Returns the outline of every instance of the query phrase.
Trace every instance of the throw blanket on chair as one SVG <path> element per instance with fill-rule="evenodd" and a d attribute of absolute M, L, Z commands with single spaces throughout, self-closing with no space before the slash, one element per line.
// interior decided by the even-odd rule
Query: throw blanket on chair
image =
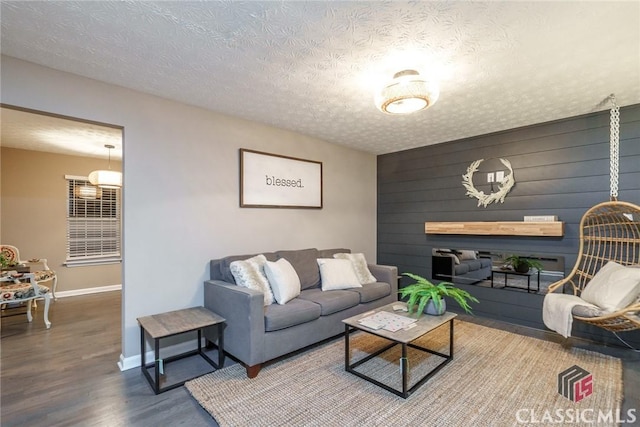
<path fill-rule="evenodd" d="M 548 328 L 560 334 L 566 338 L 571 336 L 572 325 L 573 321 L 572 310 L 575 305 L 582 305 L 598 309 L 598 307 L 585 301 L 578 296 L 567 294 L 562 294 L 550 293 L 545 296 L 543 303 L 543 322 Z"/>

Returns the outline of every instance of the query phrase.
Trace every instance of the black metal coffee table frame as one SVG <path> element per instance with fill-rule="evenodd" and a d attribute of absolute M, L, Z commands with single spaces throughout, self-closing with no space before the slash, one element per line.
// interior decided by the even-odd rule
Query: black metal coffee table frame
<path fill-rule="evenodd" d="M 540 291 L 540 270 L 537 270 L 537 286 L 536 290 L 531 288 L 531 277 L 536 273 L 528 272 L 524 273 L 518 272 L 514 270 L 492 269 L 491 278 L 491 287 L 494 288 L 494 278 L 495 274 L 504 274 L 504 284 L 503 288 L 507 288 L 525 290 L 521 287 L 508 285 L 508 275 L 527 277 L 527 289 L 526 289 L 528 293 Z"/>
<path fill-rule="evenodd" d="M 345 370 L 403 398 L 407 398 L 441 369 L 453 359 L 454 345 L 454 317 L 447 322 L 449 325 L 449 354 L 444 354 L 415 344 L 395 341 L 387 336 L 379 335 L 375 331 L 364 328 L 355 327 L 345 324 Z M 397 345 L 402 346 L 402 356 L 400 360 L 400 368 L 402 375 L 402 391 L 398 390 L 355 370 L 355 368 L 378 356 Z M 350 355 L 350 346 L 349 341 L 350 333 L 355 330 L 360 330 L 386 339 L 392 341 L 390 344 L 375 352 L 351 364 Z M 417 382 L 410 388 L 408 388 L 408 365 L 407 352 L 408 346 L 412 348 L 442 357 L 443 361 L 427 373 Z M 444 324 L 433 329 L 427 333 L 435 330 L 444 325 Z"/>

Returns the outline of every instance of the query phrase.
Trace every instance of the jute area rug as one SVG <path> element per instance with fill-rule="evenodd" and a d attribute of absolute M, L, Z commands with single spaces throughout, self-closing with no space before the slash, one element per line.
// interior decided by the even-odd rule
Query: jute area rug
<path fill-rule="evenodd" d="M 236 364 L 188 382 L 185 386 L 202 407 L 222 426 L 499 426 L 550 425 L 543 420 L 558 420 L 560 416 L 567 420 L 578 411 L 588 410 L 586 421 L 600 410 L 608 413 L 619 408 L 622 400 L 622 367 L 619 359 L 580 349 L 567 349 L 558 344 L 456 320 L 454 359 L 407 399 L 401 398 L 344 370 L 344 339 L 338 339 L 265 367 L 255 379 L 247 379 L 244 367 Z M 558 394 L 558 374 L 576 364 L 593 375 L 593 393 L 576 403 Z M 399 350 L 398 346 L 362 365 L 358 369 L 391 386 L 400 387 Z M 351 335 L 351 360 L 356 360 L 384 346 L 389 341 L 361 332 Z M 425 370 L 442 359 L 437 356 L 409 350 L 410 384 L 414 384 Z M 420 339 L 418 344 L 447 353 L 448 327 L 445 325 Z M 574 421 L 571 425 L 612 425 L 612 422 L 584 423 Z"/>

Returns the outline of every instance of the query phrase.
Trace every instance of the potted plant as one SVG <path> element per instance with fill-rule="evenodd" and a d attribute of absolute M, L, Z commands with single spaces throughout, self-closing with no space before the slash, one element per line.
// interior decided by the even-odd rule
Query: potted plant
<path fill-rule="evenodd" d="M 402 274 L 416 281 L 414 283 L 400 289 L 398 292 L 402 298 L 408 297 L 407 306 L 410 314 L 415 311 L 417 314 L 424 312 L 428 314 L 441 315 L 446 311 L 446 303 L 443 297 L 447 296 L 456 301 L 464 311 L 471 314 L 471 308 L 468 302 L 480 302 L 466 291 L 455 287 L 451 282 L 441 282 L 436 285 L 425 278 L 411 273 L 404 273 Z"/>
<path fill-rule="evenodd" d="M 539 272 L 543 267 L 542 263 L 537 260 L 532 259 L 518 255 L 512 254 L 504 259 L 505 263 L 513 268 L 517 272 L 523 273 L 527 273 L 531 268 L 536 268 Z"/>
<path fill-rule="evenodd" d="M 0 271 L 2 271 L 3 272 L 2 274 L 4 275 L 4 270 L 8 267 L 10 262 L 8 257 L 2 252 L 0 252 Z"/>

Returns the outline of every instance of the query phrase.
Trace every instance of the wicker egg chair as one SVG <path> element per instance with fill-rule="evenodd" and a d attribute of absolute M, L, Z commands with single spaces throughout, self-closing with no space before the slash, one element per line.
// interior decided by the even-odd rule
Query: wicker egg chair
<path fill-rule="evenodd" d="M 565 285 L 572 287 L 573 294 L 580 297 L 588 283 L 604 265 L 611 261 L 627 266 L 640 264 L 640 206 L 628 202 L 618 201 L 619 149 L 619 128 L 620 120 L 619 107 L 616 103 L 614 93 L 604 100 L 611 104 L 610 119 L 610 201 L 593 206 L 583 216 L 580 223 L 579 251 L 576 263 L 568 277 L 549 286 L 548 292 L 551 293 L 560 288 L 565 289 Z M 627 307 L 613 312 L 602 311 L 593 317 L 573 315 L 574 319 L 614 332 L 627 331 L 640 329 L 640 296 Z"/>
<path fill-rule="evenodd" d="M 582 218 L 580 225 L 580 240 L 579 253 L 576 263 L 568 277 L 549 286 L 549 294 L 566 285 L 570 285 L 574 294 L 579 296 L 594 275 L 609 261 L 614 261 L 624 266 L 640 264 L 640 206 L 630 203 L 615 200 L 598 204 L 587 211 Z M 636 330 L 640 328 L 640 297 L 630 305 L 623 309 L 596 317 L 586 317 L 572 316 L 577 320 L 615 332 Z"/>

